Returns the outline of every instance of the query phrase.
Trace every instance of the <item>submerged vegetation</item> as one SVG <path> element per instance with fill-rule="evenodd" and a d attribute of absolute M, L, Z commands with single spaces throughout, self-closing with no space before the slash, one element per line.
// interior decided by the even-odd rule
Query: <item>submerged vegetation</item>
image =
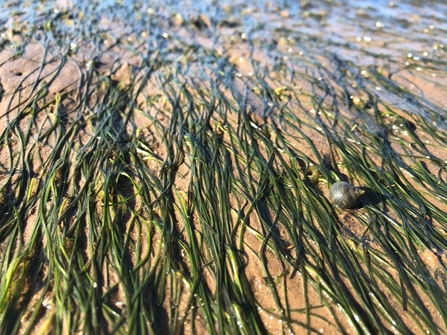
<path fill-rule="evenodd" d="M 409 21 L 399 15 L 416 11 L 418 2 L 395 5 L 384 1 L 378 8 L 354 8 L 340 1 L 293 4 L 285 0 L 276 5 L 261 1 L 255 6 L 170 1 L 168 5 L 139 6 L 125 2 L 88 2 L 59 8 L 50 1 L 38 3 L 11 1 L 3 7 L 0 62 L 1 92 L 0 140 L 0 334 L 37 333 L 197 334 L 390 333 L 444 333 L 447 329 L 447 251 L 447 191 L 446 72 L 442 39 L 447 30 L 438 16 L 423 12 Z M 329 202 L 329 187 L 337 181 L 347 181 L 365 191 L 358 209 L 343 211 Z M 360 36 L 353 36 L 337 18 L 355 21 Z M 433 12 L 443 4 L 432 0 Z"/>

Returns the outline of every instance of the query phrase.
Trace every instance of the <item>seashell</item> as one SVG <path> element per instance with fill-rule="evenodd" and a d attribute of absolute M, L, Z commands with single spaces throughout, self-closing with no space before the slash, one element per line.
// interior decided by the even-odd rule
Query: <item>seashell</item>
<path fill-rule="evenodd" d="M 364 195 L 365 191 L 359 188 L 353 186 L 346 182 L 335 182 L 331 187 L 329 191 L 329 198 L 332 203 L 337 207 L 343 209 L 351 209 L 356 207 L 360 203 L 360 198 Z"/>

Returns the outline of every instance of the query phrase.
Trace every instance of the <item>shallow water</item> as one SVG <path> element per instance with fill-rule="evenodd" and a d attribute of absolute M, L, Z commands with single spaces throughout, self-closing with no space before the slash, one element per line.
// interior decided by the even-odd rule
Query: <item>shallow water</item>
<path fill-rule="evenodd" d="M 285 63 L 289 66 L 304 66 L 312 72 L 322 65 L 334 74 L 354 69 L 364 77 L 368 77 L 368 72 L 386 70 L 387 75 L 409 70 L 412 75 L 428 80 L 445 77 L 445 46 L 447 42 L 447 6 L 441 1 L 326 1 L 283 1 L 276 2 L 258 1 L 249 5 L 242 1 L 152 1 L 149 6 L 130 1 L 82 1 L 74 3 L 67 1 L 48 1 L 44 3 L 30 3 L 26 1 L 8 1 L 0 13 L 0 40 L 4 47 L 19 51 L 28 40 L 34 38 L 53 47 L 54 53 L 80 53 L 83 46 L 94 47 L 93 54 L 101 53 L 113 44 L 119 44 L 132 50 L 138 45 L 145 45 L 146 52 L 157 50 L 166 55 L 166 59 L 177 60 L 187 48 L 210 48 L 218 51 L 223 57 L 240 47 L 251 53 L 261 61 L 272 66 Z M 434 97 L 434 109 L 447 102 L 442 94 Z M 247 76 L 252 72 L 242 70 L 238 75 Z M 422 113 L 420 106 L 411 106 L 417 112 Z M 444 91 L 446 86 L 441 82 L 440 89 Z M 387 95 L 387 89 L 382 87 L 383 94 Z"/>
<path fill-rule="evenodd" d="M 164 26 L 169 27 L 176 23 L 181 23 L 201 15 L 209 20 L 211 32 L 218 35 L 225 33 L 219 31 L 221 27 L 234 25 L 238 27 L 238 31 L 250 37 L 263 39 L 287 37 L 306 41 L 306 46 L 331 52 L 343 47 L 347 51 L 354 49 L 364 54 L 369 50 L 378 58 L 385 56 L 402 57 L 410 53 L 417 57 L 434 59 L 442 57 L 447 39 L 446 6 L 440 1 L 421 2 L 417 1 L 341 1 L 319 1 L 315 2 L 301 1 L 299 5 L 294 1 L 258 1 L 248 6 L 242 1 L 199 1 L 152 1 L 150 6 L 140 4 L 133 1 L 91 1 L 81 1 L 74 3 L 67 1 L 48 1 L 44 3 L 36 3 L 24 1 L 8 1 L 0 13 L 1 31 L 4 42 L 8 41 L 8 31 L 18 29 L 25 34 L 39 36 L 39 32 L 51 22 L 54 26 L 56 41 L 61 42 L 68 37 L 87 40 L 90 34 L 98 33 L 101 27 L 100 22 L 105 18 L 125 25 L 129 33 L 137 35 L 148 30 L 156 30 Z M 157 34 L 152 31 L 148 38 L 156 38 Z"/>

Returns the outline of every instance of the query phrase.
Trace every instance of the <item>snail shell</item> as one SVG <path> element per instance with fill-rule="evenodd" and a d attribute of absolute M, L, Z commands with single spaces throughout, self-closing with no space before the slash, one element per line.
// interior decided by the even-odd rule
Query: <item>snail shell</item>
<path fill-rule="evenodd" d="M 365 191 L 353 186 L 346 182 L 335 182 L 331 187 L 329 191 L 329 197 L 332 203 L 337 207 L 343 209 L 350 209 L 354 208 L 359 204 L 360 198 L 364 195 Z"/>

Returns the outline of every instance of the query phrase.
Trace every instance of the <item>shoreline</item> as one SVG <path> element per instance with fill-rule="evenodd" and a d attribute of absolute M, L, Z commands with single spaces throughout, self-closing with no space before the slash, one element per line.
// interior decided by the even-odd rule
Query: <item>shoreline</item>
<path fill-rule="evenodd" d="M 176 333 L 295 333 L 306 331 L 321 333 L 443 332 L 446 328 L 446 262 L 447 212 L 445 107 L 447 86 L 443 67 L 442 24 L 421 32 L 428 19 L 423 11 L 404 22 L 402 16 L 414 4 L 396 4 L 383 8 L 348 8 L 342 0 L 329 5 L 300 3 L 299 9 L 285 2 L 282 8 L 266 4 L 263 8 L 222 5 L 222 11 L 209 16 L 188 6 L 177 12 L 169 8 L 111 6 L 112 17 L 95 12 L 99 8 L 56 5 L 50 13 L 42 9 L 34 26 L 26 21 L 26 10 L 2 37 L 9 48 L 0 53 L 0 76 L 2 84 L 0 174 L 1 244 L 0 315 L 6 332 L 150 333 L 164 331 Z M 328 199 L 329 186 L 341 179 L 368 191 L 359 208 L 347 211 L 336 209 Z M 338 17 L 357 17 L 358 37 L 348 30 L 336 30 Z M 413 38 L 404 29 L 416 25 Z M 133 12 L 127 23 L 121 15 Z M 439 43 L 430 44 L 440 31 Z M 20 324 L 9 321 L 19 315 Z M 411 41 L 411 51 L 403 52 Z M 396 49 L 387 48 L 394 40 Z"/>

